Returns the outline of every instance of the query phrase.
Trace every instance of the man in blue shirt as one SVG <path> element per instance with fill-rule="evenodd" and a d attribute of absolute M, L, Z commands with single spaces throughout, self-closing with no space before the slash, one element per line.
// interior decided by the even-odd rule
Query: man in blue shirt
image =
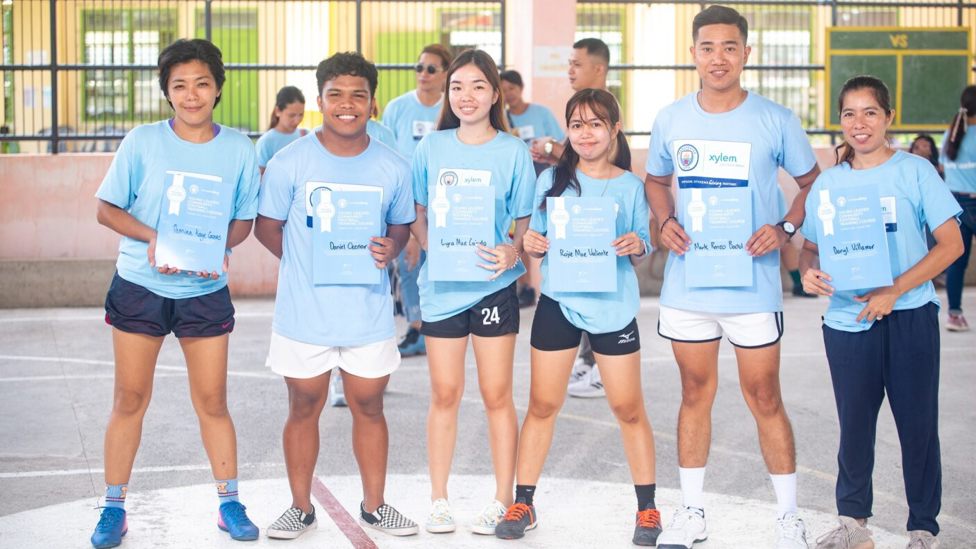
<path fill-rule="evenodd" d="M 797 515 L 795 449 L 791 426 L 781 400 L 779 378 L 782 299 L 778 250 L 787 242 L 804 219 L 804 201 L 819 171 L 811 148 L 796 116 L 785 108 L 742 88 L 740 76 L 749 55 L 746 20 L 733 9 L 714 5 L 695 16 L 691 52 L 703 87 L 662 110 L 655 120 L 647 164 L 646 193 L 661 234 L 661 244 L 670 250 L 662 292 L 659 333 L 670 340 L 681 374 L 683 395 L 678 426 L 679 471 L 684 505 L 658 540 L 658 548 L 688 548 L 707 537 L 703 499 L 704 471 L 710 444 L 711 409 L 718 383 L 718 349 L 723 333 L 736 348 L 742 391 L 757 424 L 760 444 L 778 500 L 777 549 L 806 548 L 804 525 Z M 700 165 L 706 182 L 734 181 L 749 188 L 752 202 L 751 236 L 745 246 L 753 261 L 752 286 L 688 288 L 685 281 L 685 255 L 692 244 L 685 227 L 692 228 L 695 208 L 676 209 L 672 192 L 672 176 L 677 171 L 681 201 L 687 201 L 684 193 L 695 196 L 692 188 L 682 188 L 683 175 Z M 776 174 L 780 166 L 793 176 L 801 189 L 785 216 Z"/>

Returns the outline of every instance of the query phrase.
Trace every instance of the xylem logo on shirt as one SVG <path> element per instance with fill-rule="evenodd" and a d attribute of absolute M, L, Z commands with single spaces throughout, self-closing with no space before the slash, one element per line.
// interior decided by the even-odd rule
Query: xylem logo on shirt
<path fill-rule="evenodd" d="M 722 153 L 716 154 L 710 154 L 708 157 L 710 162 L 718 164 L 737 164 L 738 162 L 737 156 L 733 155 L 729 155 Z"/>

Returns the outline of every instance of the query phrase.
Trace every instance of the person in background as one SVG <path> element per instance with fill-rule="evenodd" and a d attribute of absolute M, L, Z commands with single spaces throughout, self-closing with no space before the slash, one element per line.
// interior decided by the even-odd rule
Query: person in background
<path fill-rule="evenodd" d="M 909 147 L 908 152 L 926 159 L 935 167 L 939 174 L 944 179 L 943 169 L 940 163 L 939 150 L 933 138 L 929 134 L 923 133 L 915 137 Z"/>
<path fill-rule="evenodd" d="M 256 144 L 259 171 L 263 175 L 268 163 L 275 153 L 300 137 L 305 135 L 307 131 L 298 127 L 303 120 L 305 107 L 305 97 L 297 87 L 291 86 L 285 86 L 279 90 L 276 97 L 275 106 L 272 111 L 268 129 L 258 140 Z"/>

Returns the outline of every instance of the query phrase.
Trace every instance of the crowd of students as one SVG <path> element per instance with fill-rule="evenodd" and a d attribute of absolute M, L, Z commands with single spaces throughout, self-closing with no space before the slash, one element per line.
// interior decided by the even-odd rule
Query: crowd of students
<path fill-rule="evenodd" d="M 330 388 L 342 380 L 342 398 L 353 416 L 352 445 L 364 487 L 358 516 L 363 525 L 395 536 L 416 535 L 421 527 L 385 501 L 385 484 L 389 447 L 382 395 L 403 354 L 426 351 L 431 381 L 427 433 L 431 507 L 423 528 L 434 534 L 457 529 L 448 489 L 465 379 L 464 357 L 470 340 L 487 421 L 496 493 L 469 525 L 475 533 L 517 540 L 539 524 L 534 496 L 581 342 L 587 338 L 600 373 L 596 379 L 616 417 L 636 494 L 632 543 L 686 549 L 708 537 L 703 493 L 718 375 L 718 342 L 726 336 L 735 348 L 743 397 L 753 415 L 777 505 L 772 532 L 755 540 L 781 549 L 806 548 L 810 542 L 797 507 L 796 454 L 792 430 L 780 393 L 780 339 L 784 331 L 779 251 L 800 230 L 806 239 L 800 259 L 803 291 L 830 297 L 822 329 L 840 423 L 837 491 L 838 527 L 815 540 L 818 549 L 873 548 L 870 530 L 875 429 L 880 404 L 889 398 L 901 441 L 911 549 L 938 548 L 941 471 L 938 433 L 939 303 L 930 280 L 948 267 L 950 315 L 965 324 L 958 297 L 976 220 L 976 137 L 965 128 L 976 120 L 976 88 L 966 89 L 959 114 L 945 137 L 946 185 L 930 161 L 891 149 L 885 134 L 894 117 L 887 87 L 878 78 L 859 76 L 847 81 L 838 98 L 844 138 L 836 165 L 821 173 L 806 136 L 793 112 L 741 87 L 741 73 L 749 57 L 746 20 L 729 7 L 711 6 L 694 17 L 692 55 L 702 86 L 656 115 L 643 182 L 633 174 L 619 106 L 604 86 L 580 86 L 565 108 L 566 135 L 520 98 L 521 77 L 498 70 L 490 55 L 474 49 L 454 55 L 439 44 L 425 47 L 416 65 L 417 89 L 389 102 L 381 119 L 393 138 L 369 131 L 376 108 L 377 68 L 357 53 L 338 53 L 319 63 L 316 74 L 321 127 L 300 131 L 305 98 L 289 86 L 279 92 L 268 131 L 255 148 L 244 135 L 212 122 L 224 85 L 221 51 L 205 40 L 177 40 L 159 55 L 159 85 L 174 111 L 173 118 L 136 128 L 125 138 L 96 196 L 99 222 L 122 235 L 117 270 L 104 305 L 115 351 L 115 398 L 105 438 L 105 505 L 90 542 L 97 548 L 115 547 L 127 532 L 125 501 L 160 346 L 170 331 L 178 338 L 186 358 L 191 396 L 218 491 L 217 526 L 239 541 L 260 536 L 238 498 L 235 430 L 227 408 L 227 347 L 235 313 L 226 284 L 232 249 L 251 233 L 281 262 L 267 367 L 283 377 L 289 395 L 283 445 L 292 503 L 265 532 L 271 538 L 292 539 L 317 526 L 310 488 L 320 447 L 318 423 Z M 676 206 L 672 179 L 688 166 L 678 153 L 683 145 L 711 151 L 734 146 L 747 170 L 753 225 L 746 249 L 754 267 L 751 286 L 688 288 L 685 283 L 690 215 Z M 547 198 L 602 197 L 613 199 L 616 291 L 595 293 L 554 291 L 545 276 L 531 327 L 531 399 L 520 431 L 513 398 L 513 362 L 520 317 L 515 283 L 532 257 L 548 270 Z M 660 304 L 659 335 L 670 340 L 682 381 L 682 397 L 677 429 L 681 504 L 665 527 L 655 503 L 655 446 L 641 384 L 638 284 L 635 267 L 651 253 L 650 223 L 669 252 Z M 871 184 L 895 205 L 888 230 L 893 286 L 835 292 L 830 273 L 819 270 L 816 222 L 819 191 Z M 229 185 L 233 205 L 223 272 L 191 272 L 155 261 L 156 227 L 168 177 L 175 171 L 208 174 Z M 428 206 L 446 171 L 460 171 L 494 195 L 494 245 L 481 245 L 470 259 L 484 270 L 484 281 L 434 281 L 428 272 Z M 380 282 L 372 285 L 316 284 L 312 275 L 313 225 L 322 191 L 327 188 L 379 192 L 381 229 L 368 245 Z M 397 342 L 390 272 L 395 263 L 410 333 Z M 581 72 L 592 50 L 605 71 L 609 60 L 588 42 L 575 48 L 570 74 Z M 800 192 L 785 206 L 775 173 L 781 167 L 795 179 Z"/>

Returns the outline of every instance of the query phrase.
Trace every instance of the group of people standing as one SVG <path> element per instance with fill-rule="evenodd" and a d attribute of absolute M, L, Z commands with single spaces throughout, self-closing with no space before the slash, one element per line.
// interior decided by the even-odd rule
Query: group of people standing
<path fill-rule="evenodd" d="M 880 405 L 887 394 L 900 430 L 912 549 L 937 548 L 941 479 L 937 422 L 939 357 L 938 302 L 930 280 L 963 253 L 958 203 L 928 161 L 890 149 L 885 134 L 893 115 L 885 84 L 873 77 L 852 78 L 840 93 L 844 143 L 835 167 L 821 173 L 800 122 L 791 111 L 741 87 L 740 75 L 749 57 L 746 19 L 730 8 L 714 5 L 695 16 L 691 52 L 703 86 L 657 114 L 643 182 L 633 174 L 618 103 L 604 87 L 609 58 L 591 42 L 577 43 L 569 72 L 576 91 L 565 108 L 566 137 L 509 133 L 529 111 L 505 113 L 506 80 L 488 54 L 472 49 L 455 56 L 438 44 L 424 48 L 417 65 L 418 88 L 388 104 L 382 119 L 393 138 L 369 124 L 376 110 L 377 68 L 357 53 L 338 53 L 319 63 L 316 73 L 321 128 L 299 131 L 301 93 L 280 93 L 271 123 L 277 134 L 259 141 L 258 151 L 278 149 L 270 139 L 290 142 L 272 154 L 257 156 L 248 138 L 212 121 L 225 78 L 220 51 L 205 40 L 178 40 L 159 56 L 159 84 L 174 111 L 174 118 L 136 128 L 125 138 L 97 194 L 99 221 L 122 235 L 117 273 L 106 297 L 106 321 L 114 328 L 115 398 L 105 440 L 106 503 L 91 539 L 95 548 L 115 547 L 127 531 L 125 500 L 160 345 L 170 331 L 178 337 L 187 362 L 191 396 L 218 488 L 218 526 L 236 540 L 256 540 L 260 531 L 247 516 L 237 492 L 236 434 L 226 406 L 227 346 L 235 315 L 226 284 L 232 249 L 251 233 L 281 262 L 267 365 L 284 378 L 289 402 L 282 443 L 293 502 L 266 531 L 270 538 L 294 539 L 317 525 L 310 492 L 319 449 L 318 423 L 331 385 L 341 379 L 352 418 L 352 445 L 364 487 L 358 516 L 363 525 L 395 536 L 414 535 L 421 528 L 384 499 L 389 442 L 382 395 L 404 349 L 396 337 L 389 267 L 416 274 L 417 301 L 404 297 L 403 309 L 428 357 L 431 390 L 426 432 L 432 503 L 424 528 L 434 534 L 457 529 L 448 489 L 470 340 L 487 421 L 495 494 L 469 525 L 474 533 L 519 539 L 540 523 L 534 497 L 581 342 L 587 338 L 600 373 L 596 379 L 618 421 L 635 492 L 633 544 L 688 549 L 707 537 L 704 486 L 722 336 L 734 345 L 743 397 L 752 413 L 777 502 L 774 529 L 754 541 L 784 549 L 809 547 L 797 506 L 795 444 L 780 392 L 780 339 L 784 329 L 778 252 L 801 228 L 806 239 L 801 260 L 804 291 L 830 296 L 823 334 L 841 425 L 837 490 L 839 526 L 815 542 L 822 549 L 869 549 L 874 430 Z M 677 152 L 689 143 L 703 151 L 734 146 L 748 171 L 754 230 L 746 245 L 754 269 L 752 286 L 689 289 L 685 284 L 689 214 L 675 205 L 671 178 L 688 166 Z M 515 280 L 525 273 L 526 256 L 548 263 L 547 198 L 576 197 L 613 198 L 616 292 L 554 292 L 544 276 L 531 330 L 531 385 L 528 409 L 520 430 L 513 400 L 513 360 L 520 319 Z M 661 246 L 669 250 L 657 332 L 671 341 L 683 384 L 677 450 L 682 502 L 665 528 L 655 502 L 655 447 L 642 392 L 636 266 L 651 253 L 649 224 L 659 228 Z M 814 194 L 854 183 L 875 185 L 897 205 L 889 235 L 894 286 L 855 292 L 832 290 L 830 273 L 819 270 Z M 168 174 L 176 170 L 213 175 L 234 188 L 224 272 L 189 272 L 155 262 L 156 226 Z M 494 245 L 481 245 L 470 259 L 486 271 L 483 282 L 432 281 L 423 255 L 428 248 L 428 210 L 447 170 L 490 188 L 494 201 Z M 368 245 L 380 282 L 372 285 L 315 284 L 313 277 L 313 228 L 323 188 L 379 193 L 381 229 Z M 950 136 L 959 172 L 975 156 L 963 122 Z M 790 206 L 784 204 L 775 173 L 782 166 L 801 189 Z M 582 79 L 590 69 L 604 76 L 603 87 Z M 925 226 L 935 238 L 931 250 L 925 245 Z"/>

